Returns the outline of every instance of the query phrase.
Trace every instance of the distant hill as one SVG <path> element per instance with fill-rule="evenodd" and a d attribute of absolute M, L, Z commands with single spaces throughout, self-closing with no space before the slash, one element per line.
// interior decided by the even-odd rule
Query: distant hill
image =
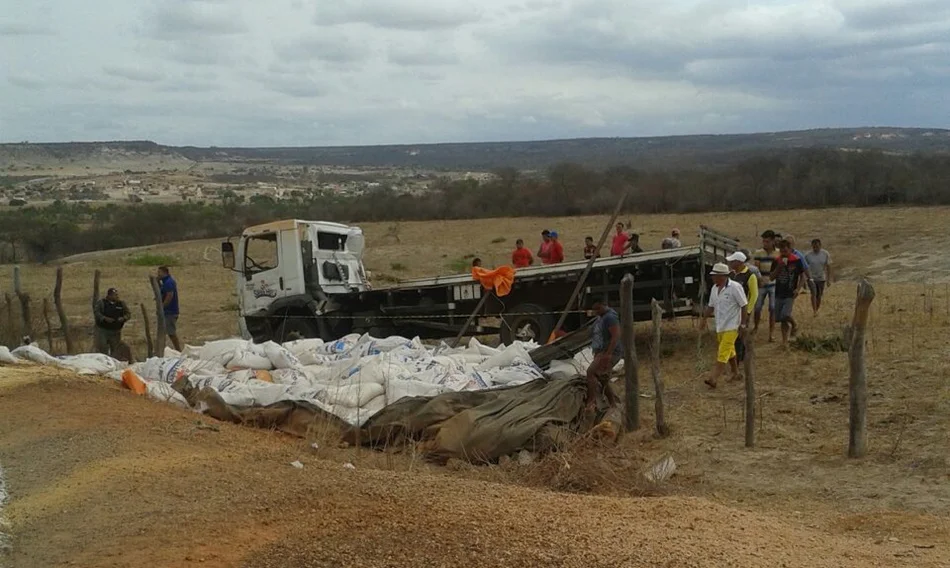
<path fill-rule="evenodd" d="M 806 130 L 770 133 L 623 138 L 596 138 L 538 141 L 362 146 L 261 148 L 171 147 L 148 142 L 99 142 L 43 144 L 0 144 L 0 168 L 17 163 L 68 161 L 74 163 L 93 160 L 98 164 L 119 166 L 147 158 L 152 168 L 187 167 L 188 163 L 212 161 L 258 161 L 274 163 L 337 166 L 402 167 L 454 170 L 484 170 L 501 167 L 537 170 L 566 160 L 597 168 L 621 165 L 643 168 L 706 167 L 731 164 L 757 154 L 775 154 L 803 148 L 872 149 L 896 153 L 950 153 L 950 130 L 934 129 L 874 127 Z"/>

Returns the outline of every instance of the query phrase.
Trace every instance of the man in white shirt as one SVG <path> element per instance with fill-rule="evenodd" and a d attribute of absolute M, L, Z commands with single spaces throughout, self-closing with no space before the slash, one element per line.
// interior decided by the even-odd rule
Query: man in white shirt
<path fill-rule="evenodd" d="M 710 388 L 716 388 L 719 379 L 728 364 L 731 368 L 733 380 L 740 380 L 735 344 L 741 330 L 746 329 L 748 318 L 748 300 L 741 284 L 730 279 L 730 268 L 725 264 L 717 262 L 710 273 L 714 283 L 710 295 L 709 303 L 702 318 L 702 329 L 706 329 L 706 320 L 711 314 L 715 319 L 718 344 L 716 365 L 712 376 L 704 381 Z"/>

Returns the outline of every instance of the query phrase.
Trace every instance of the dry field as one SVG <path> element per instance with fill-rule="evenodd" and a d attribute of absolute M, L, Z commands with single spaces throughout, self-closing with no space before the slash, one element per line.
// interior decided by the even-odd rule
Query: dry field
<path fill-rule="evenodd" d="M 643 388 L 644 430 L 624 436 L 620 447 L 570 453 L 532 465 L 429 467 L 405 455 L 334 449 L 312 452 L 309 442 L 220 424 L 220 432 L 198 427 L 193 416 L 125 396 L 109 383 L 53 377 L 13 381 L 0 379 L 0 455 L 13 498 L 9 510 L 17 565 L 57 565 L 78 549 L 77 565 L 133 566 L 153 557 L 152 564 L 174 566 L 203 558 L 213 565 L 294 566 L 377 565 L 465 565 L 482 553 L 485 565 L 672 565 L 881 565 L 944 566 L 950 564 L 950 388 L 946 382 L 950 309 L 950 263 L 945 255 L 950 208 L 905 208 L 633 217 L 644 248 L 654 248 L 673 225 L 691 241 L 701 222 L 755 244 L 755 235 L 768 227 L 798 236 L 802 250 L 813 235 L 822 237 L 844 279 L 830 288 L 822 314 L 813 319 L 806 295 L 797 307 L 804 335 L 830 338 L 851 318 L 857 275 L 868 274 L 876 288 L 869 340 L 869 457 L 847 460 L 847 354 L 811 353 L 758 342 L 758 448 L 742 448 L 742 388 L 729 383 L 710 393 L 698 378 L 712 362 L 712 338 L 698 334 L 688 319 L 665 324 L 663 366 L 672 436 L 662 440 L 651 436 L 652 387 Z M 368 265 L 374 273 L 407 278 L 445 272 L 464 255 L 479 255 L 487 265 L 503 263 L 518 236 L 533 246 L 542 227 L 558 229 L 569 257 L 579 258 L 584 235 L 598 236 L 605 217 L 560 219 L 503 219 L 399 224 L 396 244 L 388 224 L 368 224 Z M 150 253 L 175 255 L 183 315 L 179 328 L 186 341 L 199 342 L 236 332 L 232 278 L 219 265 L 216 242 L 150 247 Z M 127 250 L 74 257 L 65 265 L 67 306 L 72 321 L 88 323 L 92 272 L 103 270 L 103 287 L 117 285 L 131 303 L 149 302 L 146 267 L 129 266 Z M 646 463 L 671 453 L 678 472 L 658 496 L 645 498 L 639 475 Z M 55 267 L 23 267 L 25 285 L 36 300 L 51 292 Z M 439 543 L 447 557 L 426 556 L 415 542 Z M 549 489 L 596 494 L 587 498 L 548 493 Z M 129 339 L 142 338 L 138 319 L 127 328 Z M 1 268 L 0 281 L 9 292 L 10 267 Z M 355 552 L 361 549 L 384 555 L 375 562 Z M 303 472 L 288 467 L 295 458 L 305 462 Z M 42 549 L 42 562 L 21 556 Z M 649 369 L 641 366 L 641 384 L 649 385 Z M 344 461 L 356 464 L 356 472 L 341 470 Z M 92 544 L 91 534 L 110 534 Z"/>

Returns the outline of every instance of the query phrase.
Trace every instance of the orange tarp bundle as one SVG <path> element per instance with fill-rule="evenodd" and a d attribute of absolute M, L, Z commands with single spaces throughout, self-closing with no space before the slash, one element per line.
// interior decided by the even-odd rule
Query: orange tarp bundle
<path fill-rule="evenodd" d="M 514 268 L 505 264 L 493 270 L 489 270 L 481 267 L 472 267 L 472 275 L 475 280 L 479 281 L 485 289 L 494 289 L 497 296 L 505 296 L 509 294 L 514 280 L 515 272 Z"/>
<path fill-rule="evenodd" d="M 145 382 L 133 371 L 131 369 L 127 369 L 122 372 L 121 379 L 122 384 L 133 392 L 138 395 L 145 395 L 147 390 Z"/>

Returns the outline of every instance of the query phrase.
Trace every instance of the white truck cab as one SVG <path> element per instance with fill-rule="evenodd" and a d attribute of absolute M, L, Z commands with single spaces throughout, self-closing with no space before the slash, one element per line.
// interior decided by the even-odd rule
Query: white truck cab
<path fill-rule="evenodd" d="M 297 317 L 288 314 L 321 314 L 333 310 L 333 296 L 362 292 L 370 289 L 362 260 L 364 238 L 361 228 L 331 222 L 298 220 L 294 219 L 273 222 L 244 229 L 236 249 L 230 241 L 222 243 L 222 255 L 224 266 L 235 272 L 239 309 L 242 318 L 271 317 L 285 311 L 285 317 Z M 250 329 L 251 321 L 245 321 Z"/>

